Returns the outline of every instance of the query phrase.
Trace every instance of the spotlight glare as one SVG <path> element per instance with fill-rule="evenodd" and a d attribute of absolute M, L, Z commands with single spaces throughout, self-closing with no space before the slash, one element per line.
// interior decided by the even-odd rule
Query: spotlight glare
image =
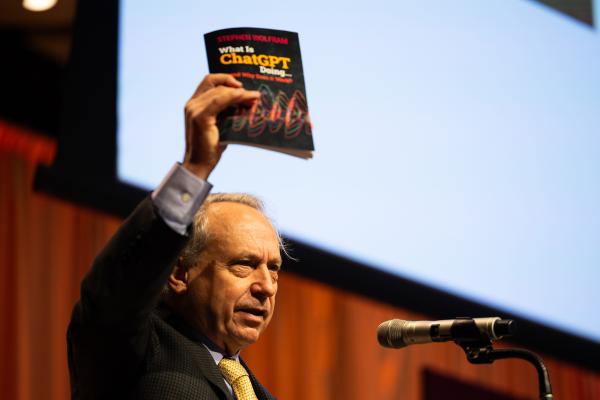
<path fill-rule="evenodd" d="M 36 12 L 39 12 L 48 10 L 55 6 L 58 0 L 23 0 L 22 4 L 25 9 Z"/>

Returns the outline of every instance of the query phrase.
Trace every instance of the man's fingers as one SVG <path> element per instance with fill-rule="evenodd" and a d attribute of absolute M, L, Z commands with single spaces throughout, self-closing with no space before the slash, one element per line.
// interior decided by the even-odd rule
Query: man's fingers
<path fill-rule="evenodd" d="M 231 106 L 238 104 L 248 104 L 260 98 L 261 94 L 259 91 L 251 91 L 243 89 L 235 89 L 231 91 L 231 96 L 223 96 L 215 97 L 209 104 L 207 111 L 211 114 L 217 114 L 222 111 Z"/>
<path fill-rule="evenodd" d="M 250 91 L 239 88 L 235 89 L 223 86 L 220 86 L 206 93 L 202 101 L 206 106 L 201 113 L 207 116 L 215 116 L 222 111 L 231 106 L 242 103 L 245 104 L 249 103 L 259 98 L 261 94 L 257 91 Z"/>
<path fill-rule="evenodd" d="M 219 86 L 225 86 L 233 88 L 242 88 L 242 83 L 235 78 L 229 74 L 219 73 L 217 74 L 210 74 L 205 77 L 199 85 L 194 93 L 192 97 L 196 97 L 196 96 L 213 88 Z"/>

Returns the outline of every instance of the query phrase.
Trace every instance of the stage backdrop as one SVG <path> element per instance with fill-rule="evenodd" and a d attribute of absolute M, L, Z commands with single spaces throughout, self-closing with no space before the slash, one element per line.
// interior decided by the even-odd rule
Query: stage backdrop
<path fill-rule="evenodd" d="M 261 341 L 243 352 L 244 357 L 264 384 L 280 399 L 296 400 L 345 399 L 390 399 L 421 400 L 425 398 L 427 382 L 454 382 L 447 387 L 463 386 L 470 388 L 478 386 L 498 394 L 495 398 L 532 399 L 537 398 L 537 382 L 533 368 L 521 361 L 501 361 L 485 366 L 472 366 L 465 361 L 462 351 L 452 344 L 435 344 L 398 350 L 381 349 L 376 343 L 375 330 L 380 321 L 392 318 L 424 319 L 428 316 L 392 307 L 289 274 L 283 273 L 275 318 Z M 94 256 L 117 228 L 120 220 L 31 191 L 32 179 L 37 162 L 49 163 L 54 153 L 54 144 L 30 132 L 0 121 L 0 392 L 3 399 L 30 400 L 61 400 L 70 398 L 66 357 L 65 332 L 71 310 L 78 296 L 79 284 Z M 600 375 L 546 356 L 556 399 L 600 399 Z"/>

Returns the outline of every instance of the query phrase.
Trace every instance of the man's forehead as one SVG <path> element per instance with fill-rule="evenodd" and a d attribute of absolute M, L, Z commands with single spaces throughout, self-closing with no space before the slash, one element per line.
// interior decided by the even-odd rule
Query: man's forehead
<path fill-rule="evenodd" d="M 276 231 L 269 219 L 259 210 L 245 204 L 233 202 L 220 202 L 210 204 L 207 209 L 207 230 L 209 234 L 217 234 L 222 233 L 228 235 L 234 233 L 265 236 L 271 236 L 278 241 Z"/>
<path fill-rule="evenodd" d="M 278 235 L 271 223 L 262 212 L 244 204 L 229 202 L 212 203 L 207 210 L 207 238 L 206 251 L 216 251 L 227 257 L 264 259 L 277 264 L 281 263 L 280 244 Z"/>
<path fill-rule="evenodd" d="M 216 217 L 223 219 L 233 219 L 234 221 L 240 218 L 243 218 L 250 221 L 255 219 L 261 222 L 265 222 L 270 223 L 264 214 L 259 210 L 246 204 L 230 201 L 222 201 L 209 204 L 206 211 L 209 218 Z"/>

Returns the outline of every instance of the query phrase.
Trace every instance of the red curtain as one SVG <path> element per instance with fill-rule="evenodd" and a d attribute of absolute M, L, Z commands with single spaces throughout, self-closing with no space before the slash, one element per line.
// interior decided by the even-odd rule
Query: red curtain
<path fill-rule="evenodd" d="M 51 162 L 55 151 L 55 143 L 25 130 L 0 121 L 0 396 L 4 399 L 31 400 L 60 400 L 69 398 L 65 332 L 72 307 L 78 297 L 79 283 L 95 255 L 116 229 L 119 219 L 31 191 L 32 180 L 36 164 Z M 269 328 L 259 342 L 244 351 L 244 357 L 262 382 L 280 399 L 395 399 L 422 400 L 423 369 L 428 368 L 463 381 L 481 385 L 522 398 L 537 399 L 537 383 L 534 369 L 522 361 L 499 361 L 492 365 L 474 366 L 467 363 L 461 350 L 451 344 L 414 346 L 401 350 L 384 350 L 376 344 L 375 329 L 379 322 L 391 318 L 426 319 L 426 316 L 388 306 L 363 297 L 285 273 L 281 280 L 275 316 Z M 600 399 L 600 374 L 542 355 L 549 367 L 556 399 Z"/>

